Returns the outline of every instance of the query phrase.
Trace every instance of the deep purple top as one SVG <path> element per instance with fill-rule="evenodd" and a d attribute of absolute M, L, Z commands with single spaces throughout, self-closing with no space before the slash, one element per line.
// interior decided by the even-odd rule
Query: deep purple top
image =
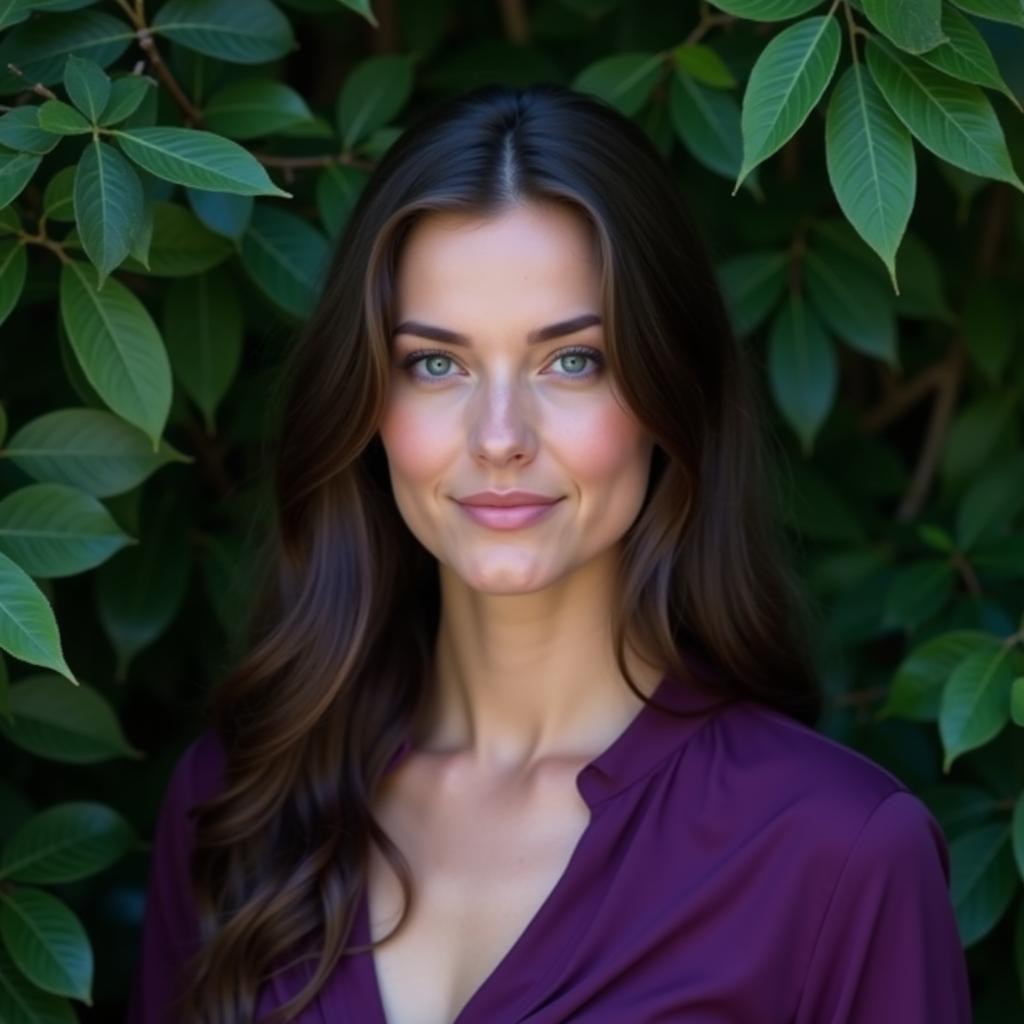
<path fill-rule="evenodd" d="M 971 1024 L 966 963 L 949 894 L 949 854 L 942 830 L 925 805 L 894 776 L 867 757 L 757 702 L 724 700 L 698 681 L 665 676 L 654 695 L 661 704 L 700 711 L 694 718 L 677 718 L 646 705 L 612 743 L 577 774 L 576 785 L 592 816 L 561 877 L 512 947 L 450 1024 L 670 1024 Z M 221 784 L 224 754 L 215 733 L 208 729 L 182 753 L 167 787 L 155 834 L 140 958 L 131 995 L 127 1024 L 166 1024 L 164 1007 L 179 987 L 175 972 L 199 934 L 186 873 L 191 831 L 186 808 L 213 795 Z M 387 1024 L 370 952 L 342 958 L 320 994 L 295 1020 L 301 1024 Z M 256 1020 L 297 993 L 313 972 L 310 962 L 276 975 L 262 988 Z M 350 946 L 370 941 L 364 887 Z M 411 748 L 407 739 L 391 762 L 395 765 Z"/>

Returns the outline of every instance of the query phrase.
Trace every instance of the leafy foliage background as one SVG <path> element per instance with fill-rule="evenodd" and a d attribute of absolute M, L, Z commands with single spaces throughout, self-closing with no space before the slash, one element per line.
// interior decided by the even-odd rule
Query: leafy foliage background
<path fill-rule="evenodd" d="M 420 107 L 485 81 L 557 81 L 597 94 L 639 122 L 672 165 L 711 246 L 736 326 L 774 398 L 772 430 L 787 450 L 787 513 L 807 587 L 825 612 L 826 629 L 814 641 L 828 706 L 819 728 L 896 772 L 932 808 L 951 843 L 951 895 L 968 961 L 977 1022 L 1024 1020 L 1024 500 L 1022 315 L 1024 24 L 1023 0 L 541 0 L 537 1 L 368 0 L 5 0 L 0 3 L 0 781 L 0 1019 L 13 1024 L 118 1018 L 136 962 L 152 827 L 170 768 L 194 732 L 197 703 L 230 661 L 246 597 L 247 545 L 266 510 L 259 457 L 270 382 L 316 297 L 326 260 L 373 165 Z"/>

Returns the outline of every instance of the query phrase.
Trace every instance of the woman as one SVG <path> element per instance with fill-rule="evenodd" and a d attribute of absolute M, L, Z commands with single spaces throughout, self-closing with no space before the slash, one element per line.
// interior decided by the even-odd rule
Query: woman
<path fill-rule="evenodd" d="M 890 772 L 813 730 L 822 705 L 804 645 L 809 626 L 782 554 L 758 402 L 706 255 L 670 172 L 642 131 L 604 104 L 555 85 L 516 90 L 491 85 L 435 109 L 394 143 L 366 187 L 339 244 L 326 287 L 289 366 L 275 464 L 276 529 L 249 652 L 218 690 L 211 724 L 179 759 L 160 813 L 131 1021 L 414 1024 L 727 1022 L 731 1024 L 970 1021 L 966 968 L 948 895 L 948 848 L 926 807 Z"/>

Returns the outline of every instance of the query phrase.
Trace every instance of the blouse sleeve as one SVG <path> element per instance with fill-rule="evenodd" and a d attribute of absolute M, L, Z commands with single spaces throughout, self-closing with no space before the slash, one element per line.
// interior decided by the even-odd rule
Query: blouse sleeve
<path fill-rule="evenodd" d="M 793 1024 L 972 1024 L 966 961 L 949 892 L 950 858 L 942 829 L 921 800 L 907 790 L 896 790 L 879 803 L 860 831 L 841 869 L 811 957 Z"/>
<path fill-rule="evenodd" d="M 213 794 L 220 769 L 219 746 L 212 732 L 194 741 L 179 757 L 164 793 L 153 837 L 139 958 L 129 996 L 126 1024 L 176 1024 L 170 1011 L 173 998 L 179 993 L 182 965 L 198 946 L 199 925 L 191 890 L 189 859 L 194 842 L 194 822 L 187 812 L 193 804 L 209 799 Z"/>

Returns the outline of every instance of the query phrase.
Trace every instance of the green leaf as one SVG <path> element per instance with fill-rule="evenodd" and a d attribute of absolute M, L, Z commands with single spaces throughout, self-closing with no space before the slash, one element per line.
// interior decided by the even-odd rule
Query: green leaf
<path fill-rule="evenodd" d="M 145 755 L 127 741 L 111 705 L 97 690 L 85 684 L 71 686 L 59 677 L 48 674 L 34 674 L 13 684 L 10 689 L 11 708 L 14 716 L 14 725 L 9 727 L 0 720 L 0 735 L 21 749 L 40 757 L 67 764 L 94 764 L 117 758 L 142 759 Z"/>
<path fill-rule="evenodd" d="M 159 10 L 151 23 L 152 31 L 194 51 L 228 62 L 242 64 L 261 64 L 284 56 L 297 47 L 290 22 L 270 0 L 245 0 L 244 4 L 233 0 L 169 0 Z"/>
<path fill-rule="evenodd" d="M 302 96 L 289 86 L 275 80 L 254 78 L 235 81 L 221 88 L 210 97 L 203 111 L 203 121 L 206 128 L 213 132 L 236 139 L 256 138 L 271 135 L 289 127 L 311 120 L 313 115 Z"/>
<path fill-rule="evenodd" d="M 0 648 L 24 662 L 53 669 L 77 685 L 76 681 L 64 659 L 57 624 L 50 605 L 45 596 L 28 574 L 0 551 Z"/>
<path fill-rule="evenodd" d="M 339 238 L 369 177 L 366 171 L 347 165 L 332 164 L 321 171 L 317 178 L 316 187 L 316 202 L 318 211 L 330 237 L 335 240 Z"/>
<path fill-rule="evenodd" d="M 59 143 L 60 137 L 39 127 L 39 106 L 25 105 L 11 110 L 0 116 L 0 144 L 17 151 L 39 155 L 48 153 Z"/>
<path fill-rule="evenodd" d="M 175 277 L 195 275 L 222 263 L 235 252 L 235 247 L 230 240 L 209 230 L 190 210 L 176 203 L 157 201 L 152 204 L 152 235 L 148 253 L 149 267 L 144 267 L 132 258 L 125 261 L 124 269 L 156 276 Z"/>
<path fill-rule="evenodd" d="M 162 126 L 130 128 L 110 131 L 128 157 L 158 178 L 184 185 L 208 190 L 253 195 L 276 195 L 291 199 L 291 194 L 274 185 L 261 164 L 246 150 L 235 142 L 202 130 Z"/>
<path fill-rule="evenodd" d="M 931 249 L 918 239 L 911 231 L 905 234 L 896 256 L 896 273 L 901 287 L 895 302 L 895 309 L 898 316 L 911 318 L 928 319 L 947 324 L 952 324 L 954 317 L 944 294 L 944 285 L 938 263 Z"/>
<path fill-rule="evenodd" d="M 944 748 L 943 773 L 947 773 L 955 759 L 964 752 L 978 748 L 994 738 L 1008 722 L 1010 689 L 1014 678 L 1009 657 L 1010 647 L 1001 643 L 995 650 L 980 650 L 967 655 L 954 669 L 942 693 L 939 717 L 939 732 Z"/>
<path fill-rule="evenodd" d="M 918 523 L 916 531 L 922 542 L 936 550 L 945 553 L 951 553 L 957 548 L 951 536 L 944 528 L 932 523 Z"/>
<path fill-rule="evenodd" d="M 43 199 L 43 214 L 47 219 L 64 222 L 74 220 L 73 190 L 75 176 L 77 172 L 77 164 L 72 164 L 58 170 L 49 181 L 45 189 Z"/>
<path fill-rule="evenodd" d="M 838 22 L 829 14 L 804 19 L 788 27 L 773 37 L 758 57 L 751 71 L 743 97 L 741 116 L 743 143 L 743 163 L 733 190 L 733 196 L 750 170 L 778 150 L 801 126 L 827 87 L 838 61 L 841 37 Z"/>
<path fill-rule="evenodd" d="M 166 491 L 144 494 L 140 518 L 147 528 L 140 533 L 140 543 L 124 549 L 98 569 L 95 576 L 97 611 L 100 622 L 116 653 L 115 681 L 124 681 L 132 657 L 158 639 L 170 625 L 185 599 L 191 565 L 190 538 L 192 511 L 186 503 L 187 494 Z"/>
<path fill-rule="evenodd" d="M 990 539 L 993 534 L 1006 529 L 1016 520 L 1024 507 L 1024 454 L 1016 453 L 1001 461 L 973 480 L 960 499 L 957 509 L 956 535 L 959 547 L 964 551 L 971 551 L 980 540 Z"/>
<path fill-rule="evenodd" d="M 714 0 L 713 6 L 740 18 L 766 22 L 790 19 L 804 14 L 820 5 L 823 0 Z"/>
<path fill-rule="evenodd" d="M 244 196 L 187 188 L 186 195 L 190 208 L 203 225 L 213 232 L 235 241 L 240 240 L 248 226 L 254 203 L 253 196 Z"/>
<path fill-rule="evenodd" d="M 862 264 L 839 253 L 813 235 L 804 253 L 804 266 L 807 295 L 816 312 L 829 328 L 856 350 L 894 366 L 897 362 L 896 346 L 897 334 L 893 297 Z"/>
<path fill-rule="evenodd" d="M 62 265 L 60 280 L 60 303 L 62 319 L 78 361 L 90 383 L 111 409 L 148 434 L 155 452 L 170 408 L 172 382 L 170 366 L 160 334 L 148 311 L 131 291 L 114 278 L 109 278 L 102 289 L 97 289 L 84 263 L 70 260 Z"/>
<path fill-rule="evenodd" d="M 123 531 L 96 497 L 68 485 L 55 483 L 33 483 L 13 490 L 0 500 L 0 549 L 34 578 L 63 577 L 83 572 L 100 564 L 121 548 L 136 541 Z"/>
<path fill-rule="evenodd" d="M 18 238 L 2 238 L 0 242 L 0 326 L 4 322 L 16 306 L 23 291 L 27 273 L 27 260 L 24 243 Z"/>
<path fill-rule="evenodd" d="M 150 269 L 150 251 L 154 228 L 154 203 L 147 198 L 144 198 L 142 210 L 137 228 L 132 237 L 129 254 L 124 264 L 134 267 L 138 266 L 144 268 L 147 273 Z"/>
<path fill-rule="evenodd" d="M 111 270 L 120 265 L 128 254 L 143 211 L 143 190 L 137 174 L 132 167 L 116 149 L 108 144 L 94 139 L 84 150 L 80 158 L 74 184 L 74 209 L 79 238 L 86 253 L 98 271 L 97 285 L 101 288 Z"/>
<path fill-rule="evenodd" d="M 242 313 L 234 280 L 220 269 L 176 280 L 166 291 L 163 318 L 164 335 L 174 373 L 189 396 L 196 402 L 203 414 L 207 433 L 212 436 L 215 432 L 215 412 L 237 372 L 241 358 L 243 329 Z"/>
<path fill-rule="evenodd" d="M 369 58 L 356 65 L 348 75 L 339 94 L 336 106 L 336 118 L 344 149 L 349 150 L 358 142 L 366 138 L 376 129 L 389 123 L 405 105 L 412 90 L 413 78 L 413 61 L 411 57 L 398 55 L 383 55 Z"/>
<path fill-rule="evenodd" d="M 730 180 L 734 180 L 742 162 L 742 140 L 739 105 L 733 96 L 721 90 L 706 87 L 678 70 L 672 76 L 669 89 L 669 111 L 675 134 L 696 160 L 709 169 Z M 761 191 L 756 172 L 749 176 L 748 187 L 755 196 L 760 196 Z"/>
<path fill-rule="evenodd" d="M 990 386 L 997 387 L 1003 383 L 1003 375 L 1008 369 L 1015 347 L 1017 307 L 1005 285 L 998 284 L 990 278 L 981 277 L 969 283 L 963 314 L 963 332 L 971 362 L 979 369 Z"/>
<path fill-rule="evenodd" d="M 0 942 L 0 1019 L 7 1024 L 77 1024 L 79 1018 L 68 999 L 41 990 L 23 974 Z"/>
<path fill-rule="evenodd" d="M 824 327 L 799 292 L 791 291 L 774 317 L 768 342 L 768 371 L 771 390 L 780 411 L 799 437 L 803 454 L 809 455 L 813 447 L 814 438 L 832 407 L 837 390 L 838 376 L 834 345 Z"/>
<path fill-rule="evenodd" d="M 91 801 L 74 801 L 54 805 L 35 815 L 8 840 L 0 854 L 0 877 L 15 882 L 35 884 L 65 883 L 92 876 L 108 867 L 138 845 L 139 838 L 132 826 L 113 808 Z"/>
<path fill-rule="evenodd" d="M 1008 392 L 987 395 L 971 400 L 957 410 L 946 436 L 940 466 L 943 481 L 946 486 L 955 486 L 972 477 L 991 455 L 997 443 L 1011 425 L 1018 408 L 1018 401 L 1014 395 Z"/>
<path fill-rule="evenodd" d="M 1020 885 L 1014 865 L 1010 832 L 1006 823 L 1001 821 L 990 823 L 957 836 L 948 844 L 951 867 L 950 894 L 956 917 L 961 944 L 965 949 L 981 940 L 993 930 L 1008 909 Z"/>
<path fill-rule="evenodd" d="M 994 652 L 1001 645 L 997 637 L 979 630 L 955 630 L 942 633 L 916 645 L 901 661 L 891 682 L 886 702 L 873 716 L 879 722 L 891 716 L 919 721 L 934 721 L 938 718 L 942 692 L 955 667 L 969 654 L 975 652 Z"/>
<path fill-rule="evenodd" d="M 962 10 L 986 19 L 1015 25 L 1019 27 L 1024 27 L 1024 7 L 1019 0 L 951 0 L 954 4 Z"/>
<path fill-rule="evenodd" d="M 846 498 L 830 483 L 820 475 L 810 470 L 805 463 L 794 463 L 790 473 L 793 483 L 792 492 L 788 497 L 785 512 L 789 525 L 801 535 L 821 541 L 844 544 L 861 545 L 866 543 L 864 527 Z"/>
<path fill-rule="evenodd" d="M 942 8 L 942 28 L 949 41 L 921 55 L 922 60 L 941 71 L 956 78 L 1001 91 L 1021 110 L 1021 105 L 1016 96 L 1004 81 L 989 47 L 984 38 L 972 22 L 948 3 Z"/>
<path fill-rule="evenodd" d="M 22 887 L 5 891 L 0 888 L 0 934 L 8 951 L 22 973 L 44 991 L 81 1000 L 92 1006 L 93 954 L 88 937 L 79 919 L 65 903 L 45 891 Z"/>
<path fill-rule="evenodd" d="M 82 408 L 69 408 L 47 412 L 31 420 L 14 433 L 0 455 L 10 458 L 20 469 L 36 480 L 67 484 L 99 497 L 121 494 L 134 488 L 163 465 L 171 461 L 192 462 L 193 458 L 179 452 L 162 440 L 156 454 L 142 431 L 106 410 Z"/>
<path fill-rule="evenodd" d="M 18 234 L 23 228 L 22 220 L 19 212 L 15 209 L 8 207 L 0 210 L 0 235 Z"/>
<path fill-rule="evenodd" d="M 38 119 L 39 127 L 47 132 L 63 135 L 84 134 L 89 133 L 91 129 L 89 122 L 76 110 L 70 105 L 58 100 L 46 100 L 38 107 Z"/>
<path fill-rule="evenodd" d="M 51 85 L 61 82 L 67 57 L 72 54 L 94 60 L 102 67 L 107 67 L 120 56 L 136 38 L 135 30 L 126 23 L 99 11 L 83 10 L 58 13 L 38 13 L 6 35 L 0 45 L 0 95 L 21 91 L 31 83 Z M 24 74 L 20 76 L 8 69 L 8 62 L 14 63 Z"/>
<path fill-rule="evenodd" d="M 1011 691 L 1010 708 L 1010 718 L 1017 726 L 1024 726 L 1024 676 L 1014 679 Z M 1020 849 L 1018 856 L 1018 863 L 1024 866 L 1024 829 L 1018 829 L 1015 833 Z M 1024 869 L 1021 874 L 1024 876 Z"/>
<path fill-rule="evenodd" d="M 897 0 L 863 0 L 864 11 L 871 23 L 898 47 L 907 52 L 918 54 L 940 45 L 946 39 L 941 26 L 941 16 L 942 0 L 913 0 L 912 4 Z"/>
<path fill-rule="evenodd" d="M 156 87 L 156 81 L 146 75 L 129 74 L 113 80 L 111 84 L 109 100 L 99 121 L 100 126 L 108 126 L 122 122 L 136 112 L 151 89 Z"/>
<path fill-rule="evenodd" d="M 1013 848 L 1014 855 L 1020 876 L 1024 880 L 1024 791 L 1017 798 L 1014 804 L 1011 823 Z M 1024 709 L 1020 705 L 1020 700 L 1024 698 L 1024 679 L 1018 678 L 1014 684 L 1014 691 L 1015 703 L 1014 708 L 1016 724 L 1024 724 Z"/>
<path fill-rule="evenodd" d="M 369 0 L 339 0 L 344 6 L 364 17 L 374 28 L 379 28 L 379 23 L 371 11 Z"/>
<path fill-rule="evenodd" d="M 989 101 L 979 87 L 950 77 L 916 57 L 899 51 L 879 37 L 868 37 L 866 51 L 867 63 L 872 76 L 892 108 L 918 141 L 937 156 L 967 171 L 1009 183 L 1024 192 L 1024 187 L 1012 165 L 1001 126 Z"/>
<path fill-rule="evenodd" d="M 581 70 L 571 84 L 572 89 L 597 96 L 627 116 L 635 116 L 647 101 L 663 71 L 664 59 L 662 55 L 645 52 L 629 52 L 603 57 Z"/>
<path fill-rule="evenodd" d="M 738 82 L 719 54 L 708 45 L 700 43 L 685 43 L 678 45 L 672 52 L 677 68 L 703 84 L 714 88 L 727 89 L 736 88 Z"/>
<path fill-rule="evenodd" d="M 256 204 L 248 229 L 242 240 L 240 254 L 242 265 L 252 281 L 280 307 L 298 318 L 303 318 L 312 312 L 322 287 L 330 250 L 328 240 L 307 222 L 288 212 L 268 204 Z"/>
<path fill-rule="evenodd" d="M 27 19 L 32 10 L 33 0 L 4 0 L 0 5 L 0 29 L 6 29 Z"/>
<path fill-rule="evenodd" d="M 13 723 L 13 718 L 9 702 L 9 683 L 8 670 L 2 652 L 0 652 L 0 716 L 9 723 Z M 222 610 L 218 610 L 218 614 L 222 616 Z"/>
<path fill-rule="evenodd" d="M 864 240 L 879 255 L 889 272 L 894 290 L 898 293 L 895 258 L 913 207 L 916 188 L 916 163 L 910 134 L 885 101 L 877 87 L 859 63 L 853 63 L 840 78 L 832 92 L 827 110 L 825 134 L 828 175 L 841 209 Z"/>
<path fill-rule="evenodd" d="M 72 102 L 91 123 L 97 123 L 105 108 L 109 99 L 111 88 L 110 78 L 96 61 L 78 56 L 72 53 L 68 56 L 63 73 L 63 82 L 67 93 Z"/>
<path fill-rule="evenodd" d="M 785 290 L 789 255 L 785 250 L 743 253 L 726 261 L 717 268 L 717 275 L 735 331 L 739 336 L 746 336 L 761 324 L 778 302 Z"/>
<path fill-rule="evenodd" d="M 42 160 L 42 156 L 28 153 L 0 153 L 0 208 L 5 207 L 20 194 L 31 179 Z"/>
<path fill-rule="evenodd" d="M 884 613 L 881 624 L 883 628 L 912 631 L 937 614 L 945 607 L 952 595 L 955 573 L 949 559 L 928 557 L 898 571 L 891 580 L 886 597 Z"/>

